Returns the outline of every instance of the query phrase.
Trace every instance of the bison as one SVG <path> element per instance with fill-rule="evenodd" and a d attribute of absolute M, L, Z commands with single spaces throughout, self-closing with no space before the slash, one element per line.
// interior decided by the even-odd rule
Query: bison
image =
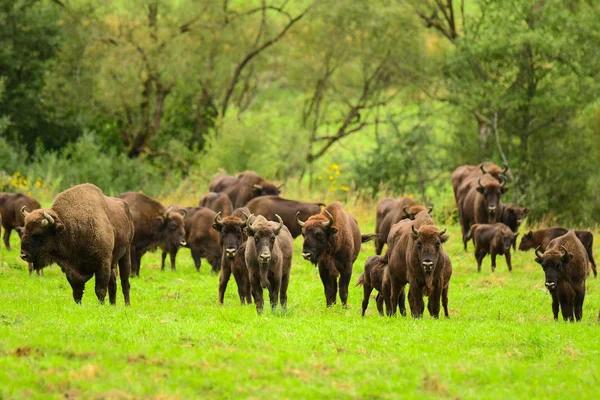
<path fill-rule="evenodd" d="M 261 196 L 250 201 L 247 206 L 251 213 L 264 216 L 268 220 L 276 220 L 275 214 L 279 215 L 282 219 L 285 225 L 294 239 L 300 235 L 302 230 L 296 222 L 295 216 L 298 212 L 300 220 L 306 220 L 311 216 L 320 213 L 321 207 L 326 205 L 322 203 L 308 203 L 299 201 L 284 199 L 278 196 Z"/>
<path fill-rule="evenodd" d="M 280 195 L 280 188 L 251 171 L 246 171 L 239 174 L 235 177 L 223 174 L 216 177 L 211 181 L 209 189 L 212 192 L 222 192 L 228 195 L 235 208 L 243 207 L 252 199 L 260 196 L 271 195 Z"/>
<path fill-rule="evenodd" d="M 535 261 L 541 265 L 545 274 L 545 285 L 548 289 L 552 297 L 552 307 L 554 319 L 558 319 L 559 307 L 562 311 L 564 321 L 582 320 L 582 310 L 586 289 L 585 283 L 587 275 L 588 263 L 587 253 L 581 242 L 576 236 L 574 231 L 570 230 L 566 234 L 551 240 L 543 254 L 538 246 L 535 252 Z"/>
<path fill-rule="evenodd" d="M 242 304 L 251 304 L 252 302 L 250 281 L 245 259 L 245 249 L 247 238 L 245 231 L 246 221 L 250 214 L 248 209 L 244 207 L 240 209 L 236 209 L 231 216 L 228 216 L 221 219 L 219 213 L 215 214 L 212 227 L 220 234 L 220 245 L 222 250 L 221 265 L 221 273 L 219 278 L 218 295 L 219 303 L 223 304 L 224 296 L 231 274 L 233 273 L 238 289 L 238 294 Z"/>
<path fill-rule="evenodd" d="M 208 208 L 212 210 L 216 213 L 220 212 L 222 216 L 229 216 L 233 211 L 233 205 L 228 195 L 224 193 L 209 192 L 205 196 L 200 199 L 199 203 L 199 207 L 204 207 Z"/>
<path fill-rule="evenodd" d="M 506 180 L 506 176 L 504 175 L 508 169 L 508 165 L 501 168 L 494 163 L 486 162 L 475 166 L 473 165 L 463 165 L 456 168 L 452 175 L 452 184 L 457 205 L 457 207 L 460 201 L 468 191 L 477 178 L 483 177 L 487 174 L 495 179 L 499 182 L 502 182 Z"/>
<path fill-rule="evenodd" d="M 530 231 L 523 236 L 520 243 L 519 248 L 520 251 L 526 251 L 530 249 L 540 247 L 541 251 L 545 251 L 546 248 L 551 240 L 567 233 L 567 229 L 560 227 L 553 227 L 551 228 L 534 231 Z M 597 269 L 595 261 L 593 257 L 593 233 L 589 231 L 581 231 L 578 230 L 574 231 L 576 236 L 581 242 L 585 249 L 595 277 L 597 277 Z"/>
<path fill-rule="evenodd" d="M 419 212 L 427 210 L 430 214 L 433 208 L 432 206 L 427 207 L 419 204 L 410 197 L 404 197 L 397 200 L 391 199 L 385 199 L 380 202 L 377 207 L 376 218 L 376 232 L 377 236 L 375 239 L 376 254 L 380 256 L 392 225 L 393 225 L 403 219 L 414 219 Z"/>
<path fill-rule="evenodd" d="M 203 207 L 181 207 L 173 205 L 169 207 L 175 210 L 181 210 L 184 214 L 185 242 L 185 247 L 189 247 L 197 272 L 200 272 L 201 262 L 201 258 L 205 258 L 210 263 L 213 274 L 220 270 L 221 250 L 219 243 L 219 235 L 211 227 L 216 213 L 210 209 Z M 161 243 L 162 255 L 161 270 L 164 270 L 165 264 L 166 254 L 170 254 L 171 266 L 171 270 L 176 271 L 176 257 L 179 247 L 168 242 L 167 246 Z"/>
<path fill-rule="evenodd" d="M 459 216 L 462 234 L 464 249 L 467 250 L 468 235 L 471 225 L 475 223 L 482 224 L 488 224 L 497 222 L 502 209 L 501 196 L 509 189 L 505 187 L 505 181 L 500 183 L 495 179 L 489 176 L 485 176 L 477 179 L 477 186 L 472 187 L 459 205 Z"/>
<path fill-rule="evenodd" d="M 271 307 L 274 312 L 279 300 L 282 308 L 286 310 L 287 300 L 287 290 L 289 282 L 293 249 L 293 240 L 289 231 L 284 225 L 280 216 L 276 215 L 278 223 L 267 221 L 262 215 L 253 219 L 252 216 L 246 220 L 246 230 L 248 237 L 245 252 L 245 259 L 248 270 L 257 312 L 261 314 L 263 310 L 263 289 L 268 288 Z"/>
<path fill-rule="evenodd" d="M 475 255 L 477 262 L 477 271 L 480 272 L 482 261 L 488 253 L 491 255 L 492 265 L 492 273 L 496 268 L 496 255 L 505 255 L 508 270 L 512 271 L 510 247 L 514 244 L 519 233 L 515 233 L 506 225 L 502 223 L 497 223 L 493 224 L 475 224 L 471 226 L 467 239 L 473 239 L 475 250 Z"/>
<path fill-rule="evenodd" d="M 134 221 L 135 229 L 135 233 L 132 246 L 132 276 L 139 276 L 141 259 L 147 251 L 155 249 L 160 246 L 165 249 L 170 249 L 185 246 L 184 212 L 181 210 L 175 211 L 171 208 L 167 209 L 159 202 L 143 194 L 135 192 L 128 192 L 120 195 L 119 197 L 128 203 Z"/>
<path fill-rule="evenodd" d="M 510 228 L 512 232 L 517 233 L 520 226 L 525 216 L 529 213 L 530 209 L 511 204 L 507 204 L 502 206 L 501 215 L 498 221 L 506 225 Z M 513 249 L 517 250 L 516 249 L 516 239 L 513 243 Z"/>
<path fill-rule="evenodd" d="M 323 283 L 327 307 L 331 306 L 336 302 L 337 292 L 337 280 L 339 276 L 339 296 L 343 306 L 347 306 L 348 288 L 351 279 L 353 264 L 360 251 L 361 243 L 372 239 L 375 235 L 361 235 L 358 225 L 354 217 L 345 211 L 340 202 L 334 202 L 327 206 L 321 213 L 311 216 L 303 223 L 299 218 L 299 212 L 296 218 L 298 225 L 302 227 L 302 235 L 304 239 L 302 254 L 303 258 L 318 266 L 320 277 Z"/>
<path fill-rule="evenodd" d="M 444 307 L 445 316 L 448 316 L 448 292 L 452 269 L 449 257 L 443 249 L 442 245 L 448 238 L 444 230 L 440 231 L 426 212 L 420 212 L 413 221 L 409 220 L 402 220 L 393 227 L 388 238 L 389 254 L 388 270 L 389 280 L 389 286 L 384 292 L 384 296 L 389 315 L 394 315 L 399 301 L 401 313 L 405 313 L 403 302 L 403 290 L 407 282 L 410 286 L 408 295 L 411 313 L 414 318 L 421 318 L 424 311 L 423 295 L 429 296 L 428 309 L 431 316 L 439 318 L 440 302 Z"/>
<path fill-rule="evenodd" d="M 130 251 L 134 233 L 134 223 L 127 203 L 119 199 L 106 197 L 98 187 L 90 184 L 82 184 L 62 192 L 54 200 L 50 209 L 35 209 L 30 213 L 26 211 L 26 206 L 21 207 L 25 223 L 21 245 L 21 259 L 31 263 L 36 270 L 55 262 L 60 266 L 72 288 L 73 297 L 76 303 L 80 303 L 83 295 L 85 284 L 91 277 L 95 275 L 95 292 L 99 301 L 103 304 L 108 290 L 110 304 L 116 304 L 116 266 L 118 262 L 122 290 L 126 306 L 130 304 L 129 294 L 130 290 L 129 279 L 131 263 Z"/>
<path fill-rule="evenodd" d="M 7 250 L 11 250 L 10 241 L 10 236 L 13 230 L 17 230 L 19 233 L 19 228 L 24 227 L 24 218 L 20 211 L 24 206 L 26 211 L 30 212 L 41 207 L 39 202 L 32 197 L 21 193 L 0 193 L 0 207 L 1 223 L 4 230 L 3 240 Z"/>
<path fill-rule="evenodd" d="M 370 296 L 374 288 L 378 291 L 376 299 L 377 308 L 380 315 L 383 315 L 383 306 L 384 300 L 382 287 L 383 287 L 384 276 L 387 270 L 387 257 L 376 255 L 369 257 L 366 261 L 364 267 L 364 273 L 360 275 L 356 285 L 362 285 L 364 294 L 362 304 L 362 314 L 363 318 L 368 307 Z"/>

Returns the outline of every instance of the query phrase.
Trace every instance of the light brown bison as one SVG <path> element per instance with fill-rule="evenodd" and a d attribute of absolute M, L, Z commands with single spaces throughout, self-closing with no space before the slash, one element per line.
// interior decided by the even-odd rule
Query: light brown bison
<path fill-rule="evenodd" d="M 116 265 L 119 264 L 119 273 L 125 304 L 130 305 L 129 293 L 130 289 L 129 280 L 131 261 L 130 253 L 134 232 L 133 220 L 127 204 L 122 200 L 104 196 L 100 189 L 90 184 L 82 184 L 60 193 L 53 201 L 51 208 L 35 210 L 29 213 L 23 207 L 22 211 L 25 217 L 25 223 L 21 245 L 21 259 L 32 263 L 36 270 L 56 262 L 65 274 L 71 286 L 75 302 L 80 303 L 83 295 L 85 284 L 91 277 L 95 275 L 95 292 L 99 301 L 103 303 L 108 289 L 110 304 L 116 304 Z"/>
<path fill-rule="evenodd" d="M 238 288 L 238 294 L 242 304 L 251 304 L 252 302 L 250 281 L 245 259 L 245 248 L 247 240 L 247 236 L 245 232 L 246 221 L 250 214 L 248 209 L 244 207 L 234 211 L 232 215 L 221 219 L 219 212 L 215 215 L 212 227 L 220 234 L 220 244 L 222 252 L 221 263 L 221 271 L 219 279 L 218 294 L 219 303 L 223 304 L 225 292 L 232 272 Z"/>
<path fill-rule="evenodd" d="M 279 300 L 283 309 L 286 309 L 287 301 L 287 291 L 289 282 L 293 249 L 293 240 L 288 230 L 284 225 L 281 218 L 277 215 L 278 223 L 267 221 L 262 215 L 255 218 L 251 215 L 246 222 L 246 230 L 248 237 L 245 252 L 245 258 L 257 311 L 260 315 L 263 311 L 263 289 L 268 288 L 271 307 L 274 312 Z"/>
<path fill-rule="evenodd" d="M 530 231 L 523 236 L 520 243 L 519 248 L 520 251 L 525 251 L 539 247 L 543 253 L 551 240 L 567 233 L 567 229 L 560 227 L 552 227 L 552 228 Z M 595 261 L 593 257 L 593 232 L 588 231 L 575 230 L 575 234 L 586 250 L 589 261 L 595 277 L 597 276 L 597 269 Z"/>
<path fill-rule="evenodd" d="M 376 299 L 376 304 L 380 315 L 384 315 L 383 308 L 384 299 L 383 294 L 383 283 L 387 268 L 387 257 L 383 256 L 375 255 L 370 257 L 365 261 L 364 273 L 360 275 L 356 286 L 363 285 L 363 293 L 362 310 L 361 314 L 363 318 L 368 307 L 370 296 L 374 288 L 378 291 Z"/>
<path fill-rule="evenodd" d="M 41 207 L 39 202 L 32 197 L 21 193 L 0 193 L 0 209 L 1 223 L 4 230 L 3 240 L 5 245 L 8 250 L 11 250 L 10 243 L 10 237 L 12 230 L 17 230 L 20 234 L 20 230 L 24 225 L 24 218 L 20 211 L 24 206 L 26 211 L 30 212 Z"/>
<path fill-rule="evenodd" d="M 378 204 L 376 214 L 376 232 L 377 236 L 375 239 L 376 254 L 380 255 L 390 230 L 393 225 L 403 219 L 414 219 L 419 212 L 427 210 L 430 214 L 434 207 L 429 207 L 419 204 L 411 198 L 407 196 L 399 199 L 384 199 Z"/>
<path fill-rule="evenodd" d="M 483 260 L 487 254 L 491 254 L 492 267 L 492 273 L 496 268 L 496 259 L 497 255 L 505 255 L 508 270 L 512 271 L 510 247 L 514 244 L 519 233 L 515 233 L 506 225 L 502 223 L 496 223 L 494 224 L 475 224 L 471 226 L 467 239 L 473 239 L 475 250 L 475 255 L 477 262 L 477 271 L 481 272 L 481 265 Z"/>
<path fill-rule="evenodd" d="M 545 285 L 548 289 L 552 297 L 552 307 L 554 319 L 558 319 L 559 307 L 562 311 L 564 321 L 582 320 L 582 310 L 586 289 L 585 281 L 587 276 L 587 266 L 588 260 L 586 251 L 582 244 L 571 229 L 566 234 L 551 240 L 543 254 L 537 248 L 535 261 L 541 265 L 545 274 Z"/>
<path fill-rule="evenodd" d="M 146 195 L 134 192 L 128 192 L 120 195 L 119 197 L 127 202 L 132 215 L 135 227 L 135 233 L 132 246 L 132 276 L 139 276 L 141 259 L 146 252 L 161 247 L 167 249 L 185 246 L 184 212 L 165 208 L 162 204 Z"/>
<path fill-rule="evenodd" d="M 304 239 L 302 254 L 303 258 L 318 266 L 319 272 L 324 288 L 327 307 L 332 306 L 336 302 L 337 292 L 337 280 L 339 276 L 339 295 L 343 306 L 347 306 L 348 288 L 351 278 L 353 265 L 360 251 L 361 242 L 365 242 L 372 239 L 375 235 L 361 235 L 358 225 L 354 217 L 345 211 L 340 202 L 334 202 L 327 206 L 321 213 L 311 216 L 304 222 L 297 218 L 297 223 L 301 226 Z"/>
<path fill-rule="evenodd" d="M 199 202 L 199 206 L 208 208 L 212 210 L 216 213 L 220 212 L 222 216 L 229 216 L 233 211 L 233 205 L 228 195 L 224 193 L 209 192 L 205 196 L 201 198 Z"/>
<path fill-rule="evenodd" d="M 322 203 L 310 203 L 292 200 L 284 199 L 278 196 L 261 196 L 250 201 L 247 206 L 251 213 L 264 216 L 268 220 L 276 220 L 275 214 L 280 216 L 293 238 L 297 237 L 301 234 L 302 228 L 296 222 L 296 213 L 301 220 L 306 220 L 311 216 L 320 213 L 321 207 L 326 205 Z"/>
<path fill-rule="evenodd" d="M 280 188 L 271 182 L 267 181 L 252 171 L 245 171 L 234 177 L 223 174 L 216 177 L 212 180 L 209 189 L 212 192 L 222 192 L 228 195 L 235 208 L 243 207 L 252 199 L 260 196 L 271 195 L 280 195 Z"/>

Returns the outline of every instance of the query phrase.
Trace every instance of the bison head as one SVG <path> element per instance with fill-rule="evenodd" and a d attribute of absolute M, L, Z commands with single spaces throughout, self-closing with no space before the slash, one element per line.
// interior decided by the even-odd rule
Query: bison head
<path fill-rule="evenodd" d="M 501 184 L 494 180 L 487 180 L 484 186 L 481 181 L 481 177 L 478 181 L 478 186 L 476 189 L 484 198 L 487 205 L 488 211 L 490 215 L 495 215 L 501 196 L 509 189 L 505 187 L 505 179 Z"/>
<path fill-rule="evenodd" d="M 237 252 L 246 240 L 246 236 L 244 233 L 244 229 L 247 217 L 243 219 L 236 216 L 228 216 L 222 219 L 220 218 L 221 212 L 220 212 L 215 215 L 212 227 L 220 233 L 220 243 L 226 257 L 231 259 L 236 256 Z"/>
<path fill-rule="evenodd" d="M 254 256 L 256 257 L 260 268 L 260 278 L 262 287 L 264 288 L 269 286 L 268 276 L 269 266 L 271 262 L 273 249 L 277 235 L 279 234 L 283 226 L 283 222 L 280 216 L 275 214 L 278 220 L 277 224 L 271 223 L 261 216 L 260 216 L 250 223 L 253 215 L 246 220 L 246 231 L 250 241 L 253 239 L 255 250 Z"/>
<path fill-rule="evenodd" d="M 519 245 L 519 250 L 521 251 L 525 251 L 529 250 L 534 247 L 535 243 L 534 245 L 533 233 L 534 232 L 530 231 L 523 236 Z"/>
<path fill-rule="evenodd" d="M 335 220 L 328 210 L 324 210 L 324 214 L 319 214 L 312 216 L 305 222 L 299 221 L 299 211 L 296 215 L 296 221 L 298 225 L 302 227 L 302 235 L 304 239 L 302 254 L 303 258 L 314 264 L 316 264 L 325 250 L 328 248 L 329 244 L 336 234 L 338 230 L 334 225 Z"/>
<path fill-rule="evenodd" d="M 545 274 L 545 285 L 549 291 L 555 290 L 558 285 L 561 275 L 573 257 L 564 246 L 561 245 L 557 248 L 553 248 L 549 249 L 543 254 L 539 251 L 540 247 L 536 248 L 535 252 L 536 256 L 535 261 L 541 265 Z"/>
<path fill-rule="evenodd" d="M 433 206 L 426 207 L 421 205 L 413 205 L 411 206 L 404 206 L 403 208 L 404 214 L 403 219 L 407 218 L 413 220 L 414 220 L 416 216 L 419 212 L 426 211 L 430 215 L 433 209 Z"/>
<path fill-rule="evenodd" d="M 505 251 L 509 249 L 516 241 L 517 237 L 520 233 L 514 233 L 510 230 L 511 229 L 507 227 L 504 229 L 502 229 L 501 234 L 501 241 L 503 248 Z"/>
<path fill-rule="evenodd" d="M 33 264 L 34 269 L 39 270 L 53 262 L 53 256 L 60 245 L 61 235 L 65 227 L 54 210 L 50 209 L 41 209 L 35 210 L 29 213 L 22 207 L 21 212 L 25 218 L 25 225 L 22 231 L 21 251 L 20 256 L 23 260 Z"/>
<path fill-rule="evenodd" d="M 504 222 L 508 225 L 516 226 L 518 228 L 521 224 L 526 215 L 529 213 L 530 209 L 517 206 L 513 205 L 503 206 L 503 218 Z"/>
<path fill-rule="evenodd" d="M 173 211 L 173 207 L 169 207 L 163 215 L 156 217 L 154 227 L 158 232 L 167 248 L 178 248 L 186 245 L 185 236 L 184 218 L 187 214 L 186 209 L 180 209 Z"/>
<path fill-rule="evenodd" d="M 279 186 L 279 187 L 272 183 L 267 181 L 263 181 L 259 184 L 253 184 L 253 191 L 254 197 L 264 196 L 269 195 L 279 195 L 281 191 L 280 189 L 283 185 Z"/>
<path fill-rule="evenodd" d="M 411 225 L 414 250 L 416 250 L 417 257 L 425 273 L 428 274 L 432 274 L 437 264 L 440 253 L 441 245 L 449 239 L 445 229 L 441 232 L 436 226 L 430 225 L 423 226 L 418 230 L 412 225 Z"/>

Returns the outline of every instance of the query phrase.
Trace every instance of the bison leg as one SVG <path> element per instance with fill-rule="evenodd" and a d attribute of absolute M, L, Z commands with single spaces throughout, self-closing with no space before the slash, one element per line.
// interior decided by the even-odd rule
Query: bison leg
<path fill-rule="evenodd" d="M 402 286 L 397 282 L 392 281 L 391 283 L 391 287 L 390 304 L 391 310 L 388 310 L 388 315 L 393 316 L 396 314 L 398 303 L 400 296 L 402 288 Z"/>
<path fill-rule="evenodd" d="M 171 270 L 174 271 L 176 271 L 176 263 L 177 249 L 171 251 L 170 254 Z"/>
<path fill-rule="evenodd" d="M 509 272 L 512 272 L 512 268 L 511 257 L 510 248 L 505 251 L 505 257 Z"/>
<path fill-rule="evenodd" d="M 414 284 L 409 284 L 409 294 L 408 292 L 409 304 L 411 309 L 411 313 L 414 318 L 421 318 L 424 310 L 424 302 L 422 296 L 423 296 L 421 287 L 415 282 Z"/>
<path fill-rule="evenodd" d="M 121 283 L 121 287 L 123 294 L 125 305 L 128 306 L 130 305 L 130 288 L 129 277 L 131 273 L 132 261 L 131 249 L 129 246 L 122 258 L 118 261 L 119 269 L 119 275 Z"/>
<path fill-rule="evenodd" d="M 85 286 L 85 281 L 82 281 L 78 279 L 67 276 L 67 279 L 71 286 L 74 300 L 77 304 L 80 304 L 81 302 Z"/>
<path fill-rule="evenodd" d="M 319 272 L 324 288 L 324 292 L 325 294 L 327 307 L 329 307 L 336 303 L 337 292 L 337 288 L 336 279 L 329 271 L 326 266 L 319 265 Z"/>
<path fill-rule="evenodd" d="M 370 296 L 372 292 L 373 288 L 371 285 L 366 282 L 363 285 L 363 294 L 362 309 L 361 314 L 364 318 L 366 311 L 368 307 Z M 377 296 L 378 306 L 378 310 L 379 308 L 379 299 L 381 295 L 380 292 Z"/>
<path fill-rule="evenodd" d="M 95 275 L 95 292 L 99 302 L 102 304 L 104 303 L 108 288 L 109 288 L 110 277 L 112 269 L 110 263 L 108 266 L 104 265 L 101 266 L 98 271 Z"/>
<path fill-rule="evenodd" d="M 491 254 L 491 268 L 492 272 L 495 272 L 496 266 L 496 259 L 497 255 L 495 251 L 492 251 Z"/>
<path fill-rule="evenodd" d="M 574 312 L 576 321 L 580 321 L 582 318 L 582 309 L 585 296 L 585 291 L 581 292 L 582 291 L 576 291 L 575 293 L 574 306 Z"/>
<path fill-rule="evenodd" d="M 270 303 L 271 305 L 272 311 L 275 311 L 277 305 L 279 300 L 279 294 L 281 286 L 281 279 L 274 278 L 274 279 L 270 281 L 269 292 Z"/>
<path fill-rule="evenodd" d="M 574 297 L 572 293 L 566 293 L 565 294 L 563 290 L 561 294 L 559 291 L 559 300 L 563 318 L 564 321 L 574 321 Z"/>
<path fill-rule="evenodd" d="M 383 296 L 383 300 L 385 304 L 386 308 L 386 315 L 390 316 L 392 315 L 391 296 L 391 284 L 388 283 L 388 284 L 382 286 Z"/>
<path fill-rule="evenodd" d="M 552 302 L 552 308 L 554 320 L 556 321 L 558 320 L 559 310 L 559 304 L 558 295 L 555 293 L 557 292 L 551 292 Z"/>
<path fill-rule="evenodd" d="M 250 279 L 251 285 L 256 307 L 258 314 L 262 314 L 264 305 L 263 293 L 263 289 L 260 282 L 260 277 L 256 274 L 251 274 Z"/>
<path fill-rule="evenodd" d="M 381 292 L 379 292 L 376 297 L 376 303 L 379 314 L 382 316 L 384 315 L 383 307 L 384 297 Z M 363 317 L 364 315 L 364 310 L 363 312 Z"/>
<path fill-rule="evenodd" d="M 375 243 L 376 253 L 377 255 L 381 255 L 385 242 L 377 236 L 374 241 Z"/>
<path fill-rule="evenodd" d="M 201 254 L 199 250 L 194 248 L 190 248 L 192 258 L 194 262 L 195 267 L 198 273 L 199 271 L 200 273 L 201 263 Z"/>
<path fill-rule="evenodd" d="M 348 294 L 348 290 L 351 279 L 352 270 L 350 265 L 350 268 L 346 268 L 343 273 L 340 274 L 339 283 L 339 293 L 341 302 L 343 307 L 347 307 Z"/>
<path fill-rule="evenodd" d="M 442 298 L 442 304 L 444 311 L 445 317 L 448 318 L 449 318 L 448 306 L 448 297 L 449 285 L 447 285 L 443 288 L 441 296 Z"/>
<path fill-rule="evenodd" d="M 483 259 L 485 258 L 486 252 L 483 250 L 479 248 L 475 250 L 475 255 L 477 263 L 477 272 L 481 272 L 481 268 Z"/>
<path fill-rule="evenodd" d="M 7 250 L 11 251 L 10 241 L 10 237 L 12 229 L 12 228 L 8 227 L 10 228 L 5 228 L 3 235 L 4 242 Z"/>
<path fill-rule="evenodd" d="M 597 267 L 594 259 L 593 256 L 592 248 L 591 247 L 588 251 L 588 255 L 589 261 L 591 264 L 595 279 L 597 276 Z"/>
<path fill-rule="evenodd" d="M 428 310 L 431 316 L 434 318 L 438 319 L 439 317 L 440 308 L 441 292 L 437 286 L 429 296 L 428 301 Z"/>
<path fill-rule="evenodd" d="M 165 266 L 165 262 L 167 253 L 167 251 L 163 249 L 161 255 L 161 271 L 164 271 Z"/>
<path fill-rule="evenodd" d="M 282 309 L 286 310 L 287 306 L 287 291 L 289 283 L 289 278 L 290 276 L 289 271 L 287 274 L 283 274 L 281 281 L 280 296 L 280 301 Z"/>
<path fill-rule="evenodd" d="M 220 304 L 223 304 L 224 296 L 230 278 L 231 272 L 231 267 L 229 262 L 225 261 L 220 274 L 218 290 L 218 299 Z M 240 284 L 238 281 L 238 292 Z M 237 278 L 234 274 L 234 276 L 237 282 Z"/>
<path fill-rule="evenodd" d="M 403 284 L 400 291 L 400 294 L 398 300 L 398 304 L 401 316 L 406 316 L 406 294 L 405 287 Z"/>
<path fill-rule="evenodd" d="M 131 249 L 131 276 L 135 276 L 139 277 L 139 273 L 141 261 L 142 255 L 143 257 L 143 253 L 140 248 L 139 250 L 133 247 Z"/>
<path fill-rule="evenodd" d="M 115 268 L 111 268 L 111 270 L 108 285 L 109 302 L 112 306 L 116 304 L 116 294 L 117 288 L 116 277 Z"/>

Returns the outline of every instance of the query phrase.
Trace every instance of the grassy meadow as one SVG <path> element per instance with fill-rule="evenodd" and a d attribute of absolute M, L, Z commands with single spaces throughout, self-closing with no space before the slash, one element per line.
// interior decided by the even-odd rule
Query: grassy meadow
<path fill-rule="evenodd" d="M 100 399 L 171 398 L 446 398 L 597 398 L 600 392 L 600 357 L 598 313 L 600 306 L 600 280 L 589 278 L 582 323 L 555 322 L 552 318 L 550 297 L 545 288 L 542 270 L 533 260 L 533 252 L 518 252 L 513 258 L 514 272 L 508 273 L 503 257 L 492 275 L 489 256 L 478 275 L 471 243 L 467 253 L 463 252 L 458 225 L 449 225 L 450 240 L 445 246 L 451 257 L 454 269 L 449 295 L 450 319 L 379 317 L 373 298 L 364 318 L 359 317 L 363 288 L 351 286 L 347 310 L 338 304 L 327 310 L 317 269 L 300 257 L 302 238 L 296 239 L 287 310 L 257 316 L 254 306 L 240 306 L 234 279 L 230 281 L 223 307 L 217 304 L 217 277 L 205 261 L 197 274 L 187 248 L 179 252 L 177 272 L 160 272 L 160 253 L 149 253 L 142 260 L 141 278 L 132 279 L 131 308 L 124 307 L 119 285 L 117 307 L 97 304 L 92 281 L 88 282 L 82 305 L 73 303 L 70 286 L 57 266 L 46 268 L 44 276 L 28 276 L 26 264 L 18 258 L 20 243 L 13 232 L 11 252 L 2 247 L 0 258 L 0 398 L 96 398 Z M 353 284 L 362 271 L 365 259 L 375 251 L 372 243 L 366 243 L 354 267 Z M 356 211 L 363 233 L 374 231 L 374 218 L 369 210 Z"/>

